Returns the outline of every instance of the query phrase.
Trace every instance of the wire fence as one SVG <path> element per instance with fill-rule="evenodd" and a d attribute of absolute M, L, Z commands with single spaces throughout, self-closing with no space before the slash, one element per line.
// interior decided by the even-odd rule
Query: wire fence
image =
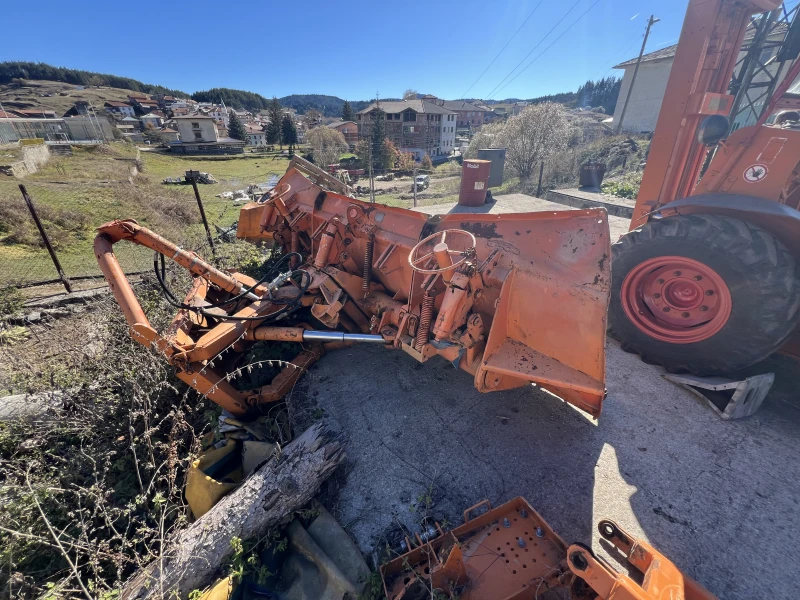
<path fill-rule="evenodd" d="M 73 282 L 103 277 L 92 249 L 96 226 L 118 218 L 131 218 L 187 248 L 208 251 L 207 237 L 196 198 L 190 185 L 139 190 L 128 181 L 71 182 L 66 184 L 36 182 L 25 186 L 29 204 L 16 181 L 0 181 L 0 288 L 29 287 L 53 283 Z M 231 227 L 237 221 L 239 209 L 249 198 L 218 198 L 200 187 L 201 198 L 211 238 L 228 238 Z M 114 250 L 125 274 L 137 274 L 152 269 L 153 251 L 140 246 L 124 242 L 115 245 Z"/>

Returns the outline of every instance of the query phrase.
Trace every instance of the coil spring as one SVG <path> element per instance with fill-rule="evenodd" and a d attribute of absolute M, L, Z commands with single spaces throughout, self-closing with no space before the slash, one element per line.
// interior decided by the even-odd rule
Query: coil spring
<path fill-rule="evenodd" d="M 426 291 L 421 303 L 420 318 L 414 343 L 414 347 L 417 351 L 421 351 L 424 346 L 428 341 L 434 305 L 434 296 L 430 294 Z"/>
<path fill-rule="evenodd" d="M 365 299 L 370 291 L 372 272 L 372 267 L 374 248 L 374 238 L 371 236 L 367 242 L 364 258 L 362 277 L 362 289 Z"/>

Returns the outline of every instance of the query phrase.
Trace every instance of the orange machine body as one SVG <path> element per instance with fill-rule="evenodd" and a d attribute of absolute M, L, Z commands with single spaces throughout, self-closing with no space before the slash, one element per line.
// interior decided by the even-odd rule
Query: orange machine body
<path fill-rule="evenodd" d="M 487 499 L 464 512 L 464 523 L 447 532 L 437 524 L 423 533 L 405 539 L 401 544 L 402 553 L 380 567 L 386 597 L 395 600 L 414 600 L 433 597 L 458 598 L 462 600 L 530 600 L 540 598 L 563 598 L 567 594 L 575 600 L 715 600 L 714 596 L 693 580 L 685 575 L 669 560 L 642 540 L 635 539 L 609 520 L 599 522 L 600 535 L 616 546 L 633 569 L 641 573 L 641 583 L 615 569 L 585 546 L 578 544 L 568 546 L 524 498 L 519 497 L 494 509 Z M 470 516 L 484 506 L 489 509 L 478 516 Z"/>
<path fill-rule="evenodd" d="M 239 273 L 223 272 L 132 221 L 117 221 L 101 226 L 94 246 L 98 261 L 138 341 L 159 348 L 177 369 L 180 378 L 235 414 L 242 415 L 262 403 L 277 400 L 320 353 L 322 346 L 309 343 L 315 328 L 343 332 L 355 340 L 359 335 L 401 350 L 422 362 L 439 355 L 473 377 L 476 389 L 486 392 L 536 384 L 597 417 L 605 394 L 605 331 L 610 279 L 608 222 L 604 209 L 516 214 L 456 214 L 439 216 L 363 202 L 322 188 L 291 167 L 271 194 L 242 208 L 237 236 L 252 241 L 269 241 L 292 254 L 292 265 L 308 275 L 309 283 L 297 308 L 281 322 L 267 323 L 280 298 L 293 295 L 291 284 L 277 290 L 277 299 L 268 299 L 267 283 L 253 289 L 249 296 L 200 314 L 183 308 L 167 332 L 158 334 L 149 324 L 113 253 L 113 244 L 122 239 L 149 247 L 191 271 L 196 283 L 183 302 L 200 308 L 238 296 L 256 281 Z M 253 390 L 238 390 L 230 381 L 250 345 L 266 340 L 299 342 L 298 369 L 289 367 L 269 386 Z"/>

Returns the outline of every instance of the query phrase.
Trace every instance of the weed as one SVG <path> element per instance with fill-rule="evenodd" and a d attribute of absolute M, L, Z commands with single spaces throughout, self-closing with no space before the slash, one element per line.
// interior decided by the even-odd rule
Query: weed
<path fill-rule="evenodd" d="M 14 314 L 22 308 L 24 301 L 24 297 L 17 287 L 6 287 L 4 288 L 0 288 L 0 316 Z"/>
<path fill-rule="evenodd" d="M 638 195 L 640 185 L 642 178 L 642 172 L 631 172 L 618 179 L 604 182 L 601 188 L 602 192 L 614 196 L 630 199 L 635 199 Z"/>

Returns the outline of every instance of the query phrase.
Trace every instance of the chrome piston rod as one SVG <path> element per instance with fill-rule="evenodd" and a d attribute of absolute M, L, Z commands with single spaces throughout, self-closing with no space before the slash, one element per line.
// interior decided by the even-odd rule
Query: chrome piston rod
<path fill-rule="evenodd" d="M 324 331 L 304 330 L 302 336 L 303 341 L 332 342 L 350 342 L 387 344 L 388 342 L 380 335 L 356 333 L 347 333 L 335 331 Z"/>

